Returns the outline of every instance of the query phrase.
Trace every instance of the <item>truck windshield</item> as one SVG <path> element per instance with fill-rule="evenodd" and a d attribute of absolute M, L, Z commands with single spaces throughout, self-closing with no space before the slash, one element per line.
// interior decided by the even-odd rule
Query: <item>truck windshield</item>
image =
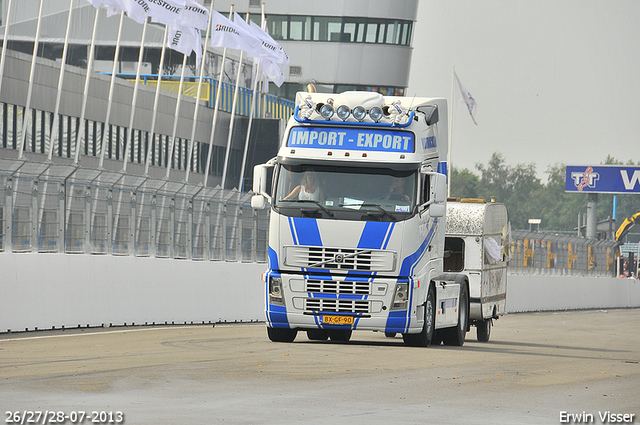
<path fill-rule="evenodd" d="M 405 219 L 414 212 L 417 188 L 417 170 L 395 170 L 380 168 L 321 166 L 320 165 L 280 165 L 274 196 L 275 207 L 285 215 L 294 216 L 379 221 L 396 221 Z"/>

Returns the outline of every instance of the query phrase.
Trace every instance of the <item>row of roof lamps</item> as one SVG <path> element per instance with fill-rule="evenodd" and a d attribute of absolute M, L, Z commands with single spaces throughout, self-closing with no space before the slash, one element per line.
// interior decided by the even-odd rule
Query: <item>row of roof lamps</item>
<path fill-rule="evenodd" d="M 311 119 L 312 114 L 315 112 L 321 116 L 324 120 L 330 120 L 336 116 L 343 121 L 345 121 L 352 117 L 357 121 L 362 122 L 368 117 L 375 123 L 379 122 L 384 116 L 394 122 L 398 122 L 397 120 L 407 114 L 407 110 L 398 103 L 382 106 L 374 106 L 367 110 L 364 106 L 356 106 L 353 109 L 346 105 L 341 105 L 335 108 L 333 99 L 329 97 L 325 103 L 314 103 L 309 96 L 298 106 L 301 118 Z"/>

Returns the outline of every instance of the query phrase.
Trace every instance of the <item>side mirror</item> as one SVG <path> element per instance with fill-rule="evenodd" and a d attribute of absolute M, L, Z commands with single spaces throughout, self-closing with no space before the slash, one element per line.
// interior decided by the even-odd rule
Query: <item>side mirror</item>
<path fill-rule="evenodd" d="M 253 181 L 253 192 L 257 194 L 264 193 L 266 191 L 267 175 L 267 168 L 264 164 L 261 164 L 254 166 Z"/>
<path fill-rule="evenodd" d="M 445 174 L 436 173 L 432 175 L 431 182 L 431 198 L 434 203 L 438 204 L 445 203 L 447 196 L 447 180 Z"/>
<path fill-rule="evenodd" d="M 265 207 L 265 200 L 264 196 L 260 195 L 253 195 L 251 199 L 251 207 L 254 209 L 264 209 Z"/>
<path fill-rule="evenodd" d="M 444 217 L 446 212 L 446 208 L 444 204 L 435 204 L 435 203 L 430 206 L 429 211 L 429 215 L 432 217 Z"/>

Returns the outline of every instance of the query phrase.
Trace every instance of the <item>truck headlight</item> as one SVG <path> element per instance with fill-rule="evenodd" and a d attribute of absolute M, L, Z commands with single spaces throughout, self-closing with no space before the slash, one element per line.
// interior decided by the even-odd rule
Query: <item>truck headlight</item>
<path fill-rule="evenodd" d="M 272 304 L 281 305 L 285 306 L 284 300 L 282 284 L 282 279 L 279 277 L 269 277 L 269 302 Z"/>
<path fill-rule="evenodd" d="M 394 299 L 390 310 L 406 310 L 408 303 L 408 287 L 409 287 L 408 283 L 398 283 L 395 288 Z"/>
<path fill-rule="evenodd" d="M 344 121 L 345 120 L 350 116 L 351 112 L 350 108 L 349 107 L 345 105 L 340 105 L 342 106 L 338 107 L 337 112 L 338 117 Z"/>
<path fill-rule="evenodd" d="M 326 103 L 318 103 L 316 106 L 317 112 L 326 120 L 330 120 L 333 116 L 335 112 L 333 105 L 334 100 L 330 98 L 328 98 Z"/>
<path fill-rule="evenodd" d="M 382 118 L 383 114 L 382 108 L 381 108 L 377 106 L 373 106 L 369 111 L 369 115 L 371 119 L 375 122 L 377 122 Z"/>
<path fill-rule="evenodd" d="M 364 107 L 360 106 L 356 106 L 353 110 L 353 115 L 356 120 L 360 121 L 360 122 L 364 120 L 366 116 L 366 110 Z"/>

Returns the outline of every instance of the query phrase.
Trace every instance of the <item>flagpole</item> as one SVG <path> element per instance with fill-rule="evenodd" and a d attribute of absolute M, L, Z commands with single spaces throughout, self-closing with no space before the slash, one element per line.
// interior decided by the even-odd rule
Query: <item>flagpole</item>
<path fill-rule="evenodd" d="M 207 24 L 207 28 L 205 36 L 204 53 L 201 60 L 199 78 L 196 101 L 189 147 L 188 161 L 185 179 L 188 182 L 191 167 L 195 141 L 195 135 L 197 124 L 201 93 L 203 81 L 206 58 L 207 47 L 210 34 L 210 19 Z M 213 12 L 214 2 L 212 0 L 210 10 L 210 17 Z"/>
<path fill-rule="evenodd" d="M 242 191 L 243 187 L 244 175 L 248 151 L 248 147 L 250 139 L 252 124 L 254 113 L 256 97 L 256 93 L 262 60 L 258 57 L 255 73 L 253 85 L 252 97 L 249 114 L 249 119 L 246 139 L 244 147 L 243 156 L 240 174 L 238 186 L 239 191 Z M 261 22 L 264 22 L 264 2 L 262 6 Z M 249 22 L 249 15 L 247 12 L 247 22 Z"/>
<path fill-rule="evenodd" d="M 455 106 L 456 102 L 454 101 L 455 85 L 455 65 L 454 63 L 452 73 L 452 79 L 451 102 L 451 109 L 449 127 L 448 153 L 447 166 L 447 196 L 450 197 L 451 196 L 452 164 L 452 158 L 453 136 L 453 126 Z"/>
<path fill-rule="evenodd" d="M 13 0 L 8 0 L 6 20 L 5 23 L 5 28 L 3 41 L 2 50 L 0 61 L 0 92 L 2 85 L 3 77 L 5 66 L 6 53 L 8 42 L 8 32 L 10 24 L 11 15 L 11 11 Z"/>
<path fill-rule="evenodd" d="M 216 125 L 219 108 L 219 101 L 221 96 L 222 86 L 222 81 L 224 70 L 224 65 L 226 58 L 227 49 L 226 46 L 223 50 L 222 62 L 221 63 L 220 76 L 218 82 L 218 86 L 216 92 L 216 97 L 214 105 L 214 110 L 210 134 L 209 147 L 207 155 L 206 168 L 205 166 L 204 186 L 207 186 L 209 171 L 211 163 L 213 147 L 214 135 L 215 135 Z"/>
<path fill-rule="evenodd" d="M 231 147 L 232 138 L 233 132 L 233 126 L 235 118 L 235 113 L 239 91 L 240 80 L 242 63 L 244 50 L 240 50 L 240 57 L 238 62 L 238 66 L 236 78 L 236 83 L 232 105 L 232 108 L 230 120 L 228 137 L 223 168 L 222 182 L 221 185 L 223 189 L 225 188 L 226 178 Z"/>
<path fill-rule="evenodd" d="M 148 23 L 148 19 L 145 19 L 143 26 L 139 55 L 134 86 L 131 109 L 130 120 L 127 135 L 125 139 L 125 145 L 122 171 L 126 172 L 129 154 L 131 148 L 134 140 L 133 133 L 133 126 L 137 102 L 137 98 L 139 86 L 139 82 L 138 81 L 140 77 L 142 63 L 144 56 L 144 45 Z"/>
<path fill-rule="evenodd" d="M 249 119 L 247 133 L 244 148 L 241 169 L 238 186 L 238 190 L 242 191 L 244 178 L 243 178 L 246 165 L 247 156 L 250 137 L 255 107 L 255 102 L 257 86 L 257 82 L 260 70 L 261 60 L 259 59 L 257 63 L 256 70 L 253 87 L 252 97 L 249 114 Z"/>
<path fill-rule="evenodd" d="M 36 60 L 37 56 L 41 24 L 42 11 L 44 0 L 40 0 L 35 39 L 30 73 L 27 97 L 23 115 L 23 124 L 21 142 L 20 142 L 18 159 L 22 159 L 23 155 L 24 147 L 26 140 L 27 129 L 29 124 L 28 119 L 32 94 L 34 81 Z"/>
<path fill-rule="evenodd" d="M 124 10 L 120 10 L 120 19 L 114 57 L 114 61 L 112 70 L 110 86 L 108 97 L 108 103 L 105 121 L 104 124 L 104 129 L 101 133 L 101 151 L 98 169 L 103 169 L 105 150 L 105 135 L 109 130 L 109 121 L 111 112 L 115 82 L 117 67 L 119 58 L 119 54 L 124 18 Z"/>
<path fill-rule="evenodd" d="M 86 108 L 90 81 L 90 76 L 93 67 L 95 47 L 95 41 L 99 17 L 99 9 L 95 9 L 94 25 L 92 31 L 92 36 L 90 46 L 89 57 L 87 63 L 87 67 L 86 71 L 82 105 L 80 119 L 79 128 L 76 137 L 76 148 L 74 162 L 76 165 L 79 160 L 80 147 L 79 146 L 83 132 L 84 133 Z"/>
<path fill-rule="evenodd" d="M 53 150 L 53 141 L 59 127 L 59 111 L 63 86 L 68 48 L 68 41 L 74 0 L 70 0 L 69 5 L 69 10 L 62 56 L 58 84 L 56 100 L 53 117 L 53 122 L 50 129 L 49 138 L 48 161 L 51 165 Z M 42 218 L 44 214 L 44 206 L 46 198 L 49 172 L 49 167 L 47 167 L 42 192 L 42 196 L 38 213 L 37 223 L 42 223 Z M 70 191 L 70 196 L 73 196 L 73 191 Z M 71 149 L 71 145 L 69 145 L 67 149 Z"/>
<path fill-rule="evenodd" d="M 50 130 L 49 140 L 50 140 L 49 146 L 48 159 L 50 161 L 52 160 L 54 135 L 56 134 L 59 126 L 59 111 L 63 86 L 67 55 L 69 34 L 74 0 L 70 0 L 68 18 L 64 43 L 61 66 L 59 76 L 58 87 L 55 108 L 53 118 L 53 123 Z M 68 147 L 70 150 L 71 146 Z"/>
<path fill-rule="evenodd" d="M 158 72 L 157 82 L 156 87 L 156 91 L 154 101 L 150 134 L 152 138 L 151 142 L 147 149 L 147 155 L 145 163 L 145 170 L 144 175 L 147 176 L 149 171 L 152 150 L 151 147 L 155 142 L 155 126 L 157 118 L 157 111 L 159 100 L 160 88 L 162 80 L 162 75 L 163 71 L 167 40 L 168 32 L 168 27 L 169 26 L 165 25 L 165 29 Z"/>
<path fill-rule="evenodd" d="M 236 83 L 232 105 L 227 144 L 225 154 L 225 160 L 223 168 L 222 183 L 222 188 L 225 189 L 226 175 L 230 154 L 233 131 L 233 126 L 234 122 L 237 103 L 239 92 L 239 88 L 243 55 L 244 51 L 241 50 L 239 59 L 238 63 L 238 67 L 236 79 Z"/>
<path fill-rule="evenodd" d="M 177 127 L 180 108 L 181 102 L 184 79 L 185 70 L 187 61 L 187 55 L 183 54 L 183 61 L 178 93 L 177 97 L 176 110 L 175 108 L 172 136 L 169 149 L 170 151 L 170 155 L 168 159 L 166 174 L 165 178 L 169 179 L 170 175 L 170 171 L 173 160 L 175 147 L 175 140 L 177 132 Z"/>

